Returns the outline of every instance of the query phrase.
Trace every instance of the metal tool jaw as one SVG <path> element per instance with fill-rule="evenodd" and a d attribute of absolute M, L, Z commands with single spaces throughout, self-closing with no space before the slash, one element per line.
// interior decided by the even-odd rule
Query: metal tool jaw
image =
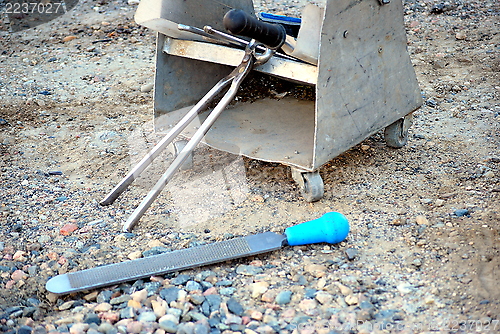
<path fill-rule="evenodd" d="M 246 44 L 244 56 L 240 64 L 228 75 L 220 80 L 170 131 L 127 175 L 100 203 L 102 205 L 111 205 L 128 187 L 152 162 L 198 115 L 212 100 L 228 86 L 230 87 L 225 94 L 196 132 L 191 139 L 177 156 L 162 176 L 123 225 L 123 231 L 129 232 L 138 221 L 190 155 L 198 144 L 210 129 L 218 117 L 227 106 L 234 98 L 242 82 L 254 66 L 266 63 L 273 56 L 275 51 L 261 45 L 253 39 Z"/>

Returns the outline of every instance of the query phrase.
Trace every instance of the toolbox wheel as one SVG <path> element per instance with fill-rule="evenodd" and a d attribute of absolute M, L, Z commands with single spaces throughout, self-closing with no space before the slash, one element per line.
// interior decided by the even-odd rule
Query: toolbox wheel
<path fill-rule="evenodd" d="M 388 146 L 395 148 L 401 148 L 407 144 L 408 138 L 408 131 L 411 126 L 413 122 L 413 114 L 411 113 L 400 119 L 385 128 L 384 134 L 384 138 Z"/>
<path fill-rule="evenodd" d="M 312 172 L 308 172 L 292 167 L 292 176 L 296 183 L 299 185 L 301 193 L 304 199 L 308 202 L 314 202 L 320 200 L 324 195 L 324 184 L 321 176 L 318 171 Z"/>
<path fill-rule="evenodd" d="M 180 152 L 184 149 L 188 142 L 187 140 L 179 140 L 173 143 L 175 157 L 177 157 Z M 190 154 L 189 156 L 179 169 L 181 170 L 188 170 L 193 168 L 193 154 Z"/>

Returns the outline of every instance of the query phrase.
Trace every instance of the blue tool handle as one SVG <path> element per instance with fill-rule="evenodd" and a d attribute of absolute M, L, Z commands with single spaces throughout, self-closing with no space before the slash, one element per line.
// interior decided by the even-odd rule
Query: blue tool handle
<path fill-rule="evenodd" d="M 347 218 L 342 214 L 338 212 L 330 212 L 325 214 L 320 218 L 289 227 L 284 231 L 289 245 L 293 246 L 318 243 L 326 242 L 332 244 L 338 243 L 345 240 L 349 232 L 349 224 Z"/>
<path fill-rule="evenodd" d="M 286 38 L 286 33 L 285 29 L 282 25 L 263 22 L 241 10 L 233 9 L 226 13 L 223 20 L 224 27 L 233 34 L 252 38 L 272 49 L 276 49 L 282 46 Z"/>

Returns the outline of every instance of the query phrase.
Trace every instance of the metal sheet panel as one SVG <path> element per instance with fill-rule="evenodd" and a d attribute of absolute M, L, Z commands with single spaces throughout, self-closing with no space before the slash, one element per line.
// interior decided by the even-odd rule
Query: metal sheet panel
<path fill-rule="evenodd" d="M 386 5 L 380 5 L 377 0 L 329 0 L 326 7 L 321 39 L 317 93 L 314 165 L 317 168 L 398 119 L 416 110 L 422 103 L 420 91 L 406 47 L 407 42 L 404 25 L 402 4 L 400 0 L 395 0 Z"/>

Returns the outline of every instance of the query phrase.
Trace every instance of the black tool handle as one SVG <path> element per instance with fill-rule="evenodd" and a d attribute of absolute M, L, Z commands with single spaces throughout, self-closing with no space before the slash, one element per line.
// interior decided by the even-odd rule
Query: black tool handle
<path fill-rule="evenodd" d="M 223 20 L 224 27 L 233 34 L 249 37 L 254 39 L 273 49 L 276 49 L 282 46 L 286 38 L 286 33 L 285 29 L 282 25 L 263 22 L 241 10 L 233 9 L 226 13 Z"/>

